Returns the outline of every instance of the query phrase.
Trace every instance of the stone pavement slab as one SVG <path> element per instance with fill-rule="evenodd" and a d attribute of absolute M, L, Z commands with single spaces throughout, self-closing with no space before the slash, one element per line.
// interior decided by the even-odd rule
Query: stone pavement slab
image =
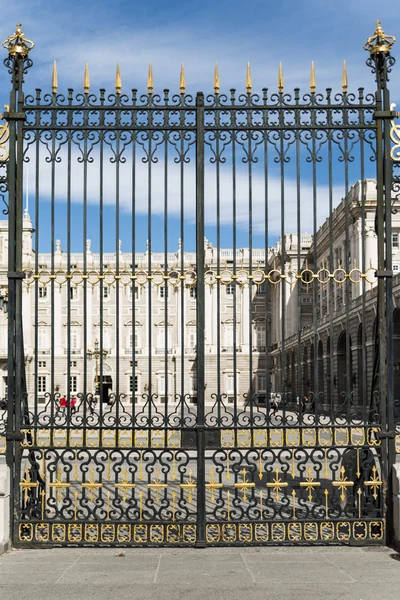
<path fill-rule="evenodd" d="M 160 600 L 212 600 L 241 600 L 249 596 L 253 600 L 400 600 L 400 555 L 390 548 L 380 547 L 366 548 L 330 547 L 270 547 L 187 549 L 90 549 L 14 550 L 0 557 L 0 599 L 19 600 L 23 596 L 28 596 L 30 600 L 89 600 L 93 597 L 97 600 Z"/>

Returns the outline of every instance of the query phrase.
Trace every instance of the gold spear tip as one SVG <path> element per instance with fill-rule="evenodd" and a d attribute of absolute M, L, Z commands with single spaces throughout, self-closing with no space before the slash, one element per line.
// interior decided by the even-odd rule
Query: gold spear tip
<path fill-rule="evenodd" d="M 120 68 L 120 64 L 121 63 L 117 62 L 116 70 L 116 74 L 115 85 L 116 93 L 119 94 L 121 93 L 122 84 L 121 77 Z"/>
<path fill-rule="evenodd" d="M 316 89 L 316 84 L 315 69 L 314 62 L 313 60 L 311 64 L 310 83 L 310 91 L 311 93 L 315 93 Z"/>
<path fill-rule="evenodd" d="M 278 89 L 279 93 L 283 93 L 284 89 L 284 82 L 283 73 L 282 64 L 280 61 L 279 65 L 278 74 Z"/>
<path fill-rule="evenodd" d="M 154 86 L 153 73 L 152 67 L 152 63 L 150 61 L 149 66 L 148 75 L 148 79 L 147 83 L 148 93 L 151 94 L 153 93 Z"/>
<path fill-rule="evenodd" d="M 218 94 L 220 90 L 220 83 L 218 67 L 218 63 L 216 61 L 214 71 L 214 90 L 216 94 Z"/>
<path fill-rule="evenodd" d="M 83 85 L 84 89 L 84 93 L 89 93 L 90 85 L 89 70 L 88 63 L 87 61 L 85 65 L 84 78 L 84 83 Z"/>
<path fill-rule="evenodd" d="M 52 79 L 52 90 L 53 94 L 56 94 L 57 93 L 58 85 L 58 81 L 57 68 L 56 61 L 55 59 L 53 64 Z"/>
<path fill-rule="evenodd" d="M 345 93 L 347 92 L 348 86 L 348 80 L 347 73 L 346 60 L 343 61 L 342 80 L 342 92 Z"/>
<path fill-rule="evenodd" d="M 186 81 L 185 74 L 184 65 L 183 61 L 181 65 L 180 78 L 180 93 L 183 94 L 185 93 L 186 85 Z"/>
<path fill-rule="evenodd" d="M 249 95 L 251 93 L 252 89 L 252 79 L 251 75 L 250 62 L 247 63 L 246 78 L 246 91 Z"/>

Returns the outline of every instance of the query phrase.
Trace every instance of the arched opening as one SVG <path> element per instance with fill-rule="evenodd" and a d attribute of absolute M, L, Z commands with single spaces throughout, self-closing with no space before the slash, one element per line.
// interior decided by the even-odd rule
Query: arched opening
<path fill-rule="evenodd" d="M 400 309 L 395 309 L 393 317 L 393 360 L 394 382 L 394 400 L 400 400 Z"/>
<path fill-rule="evenodd" d="M 338 398 L 340 402 L 346 399 L 348 403 L 351 399 L 345 395 L 347 392 L 351 393 L 353 381 L 352 380 L 352 375 L 353 371 L 352 366 L 351 337 L 348 337 L 348 348 L 346 344 L 346 333 L 344 330 L 339 336 L 337 348 L 337 382 Z"/>
<path fill-rule="evenodd" d="M 308 396 L 310 383 L 309 379 L 308 360 L 308 355 L 306 346 L 305 345 L 303 352 L 303 395 Z"/>
<path fill-rule="evenodd" d="M 310 389 L 316 396 L 316 392 L 315 377 L 315 369 L 314 350 L 314 346 L 312 343 L 310 350 L 310 358 L 309 356 L 310 364 Z"/>
<path fill-rule="evenodd" d="M 358 406 L 363 406 L 365 402 L 365 377 L 363 361 L 363 328 L 361 322 L 358 328 L 357 339 L 357 376 L 356 380 L 357 388 L 357 400 Z"/>
<path fill-rule="evenodd" d="M 318 344 L 318 378 L 318 393 L 320 394 L 324 394 L 324 375 L 323 352 L 323 345 L 321 339 Z M 323 396 L 320 396 L 321 400 L 323 399 Z"/>
<path fill-rule="evenodd" d="M 291 385 L 292 397 L 292 401 L 295 401 L 297 395 L 296 382 L 296 370 L 295 359 L 295 355 L 294 351 L 292 351 L 291 356 Z"/>
<path fill-rule="evenodd" d="M 332 399 L 331 388 L 332 383 L 331 376 L 332 378 L 331 359 L 331 340 L 330 335 L 327 339 L 326 356 L 326 362 L 327 384 L 327 397 L 329 400 L 329 405 L 333 404 L 332 403 Z"/>

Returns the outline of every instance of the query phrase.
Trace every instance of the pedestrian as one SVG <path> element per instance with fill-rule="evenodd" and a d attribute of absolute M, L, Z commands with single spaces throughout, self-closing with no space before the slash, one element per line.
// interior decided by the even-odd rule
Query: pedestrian
<path fill-rule="evenodd" d="M 302 411 L 305 412 L 307 407 L 307 403 L 308 399 L 306 395 L 303 395 L 302 398 L 302 402 L 301 400 L 302 406 Z"/>
<path fill-rule="evenodd" d="M 76 400 L 75 396 L 72 396 L 70 402 L 71 411 L 71 415 L 76 413 Z"/>
<path fill-rule="evenodd" d="M 67 400 L 65 396 L 65 395 L 61 397 L 59 402 L 59 406 L 62 412 L 65 412 L 65 410 L 67 406 Z"/>

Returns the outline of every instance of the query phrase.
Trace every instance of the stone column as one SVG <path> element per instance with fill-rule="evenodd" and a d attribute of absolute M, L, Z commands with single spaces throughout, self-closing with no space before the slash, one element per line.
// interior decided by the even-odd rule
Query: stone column
<path fill-rule="evenodd" d="M 9 549 L 10 543 L 9 535 L 10 529 L 10 478 L 9 469 L 6 463 L 5 456 L 0 456 L 0 555 Z"/>

